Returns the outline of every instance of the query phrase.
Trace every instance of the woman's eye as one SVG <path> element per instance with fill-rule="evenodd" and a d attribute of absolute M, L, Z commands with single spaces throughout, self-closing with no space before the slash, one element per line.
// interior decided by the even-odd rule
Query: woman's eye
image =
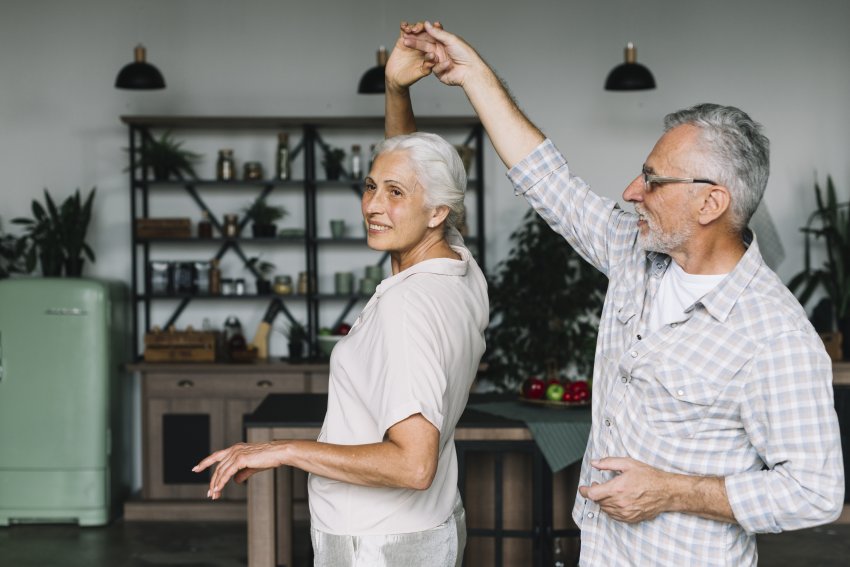
<path fill-rule="evenodd" d="M 370 183 L 365 183 L 364 186 L 364 190 L 367 191 L 374 191 L 376 187 L 374 184 Z"/>

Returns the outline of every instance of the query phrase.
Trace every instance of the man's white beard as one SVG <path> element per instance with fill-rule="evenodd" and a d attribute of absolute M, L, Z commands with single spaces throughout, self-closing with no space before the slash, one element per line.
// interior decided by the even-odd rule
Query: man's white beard
<path fill-rule="evenodd" d="M 636 207 L 636 211 L 646 223 L 645 234 L 642 230 L 638 235 L 637 242 L 644 250 L 668 254 L 679 248 L 693 236 L 693 227 L 689 225 L 683 226 L 678 232 L 672 233 L 666 233 L 656 226 L 654 221 L 644 214 L 641 210 Z"/>

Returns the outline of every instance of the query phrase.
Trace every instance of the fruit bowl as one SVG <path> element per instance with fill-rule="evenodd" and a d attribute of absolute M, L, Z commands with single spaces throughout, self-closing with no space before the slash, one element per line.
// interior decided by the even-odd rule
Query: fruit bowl
<path fill-rule="evenodd" d="M 577 380 L 563 382 L 557 379 L 553 378 L 546 382 L 536 376 L 532 376 L 523 381 L 520 390 L 520 401 L 534 405 L 553 408 L 568 408 L 585 407 L 590 405 L 590 386 L 587 380 Z"/>
<path fill-rule="evenodd" d="M 318 335 L 318 349 L 322 357 L 329 358 L 334 347 L 338 341 L 345 337 L 342 335 Z"/>
<path fill-rule="evenodd" d="M 592 401 L 588 400 L 575 402 L 575 401 L 568 402 L 543 399 L 533 399 L 520 396 L 519 400 L 524 403 L 535 406 L 556 409 L 577 409 L 586 407 L 590 407 Z"/>

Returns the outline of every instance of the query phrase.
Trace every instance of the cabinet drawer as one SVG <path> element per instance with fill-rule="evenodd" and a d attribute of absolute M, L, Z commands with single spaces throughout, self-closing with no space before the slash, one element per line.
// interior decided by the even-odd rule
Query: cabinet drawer
<path fill-rule="evenodd" d="M 165 397 L 169 398 L 182 397 L 192 398 L 197 397 L 220 397 L 254 399 L 261 398 L 270 393 L 298 393 L 310 391 L 308 383 L 310 375 L 300 374 L 276 374 L 214 375 L 190 374 L 170 374 L 154 375 L 148 374 L 145 380 L 147 397 Z"/>

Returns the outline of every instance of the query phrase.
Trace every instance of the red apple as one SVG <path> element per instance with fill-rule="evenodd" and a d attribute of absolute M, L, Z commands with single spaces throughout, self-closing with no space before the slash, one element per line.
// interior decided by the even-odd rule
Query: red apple
<path fill-rule="evenodd" d="M 337 326 L 335 334 L 340 335 L 346 335 L 350 332 L 351 328 L 351 326 L 346 323 L 341 323 Z"/>
<path fill-rule="evenodd" d="M 543 380 L 533 376 L 525 380 L 522 385 L 522 395 L 529 399 L 539 399 L 543 397 L 546 389 L 546 385 Z"/>
<path fill-rule="evenodd" d="M 572 401 L 579 402 L 583 402 L 588 400 L 590 396 L 590 390 L 588 382 L 585 380 L 578 380 L 571 383 L 568 388 L 572 396 Z"/>

